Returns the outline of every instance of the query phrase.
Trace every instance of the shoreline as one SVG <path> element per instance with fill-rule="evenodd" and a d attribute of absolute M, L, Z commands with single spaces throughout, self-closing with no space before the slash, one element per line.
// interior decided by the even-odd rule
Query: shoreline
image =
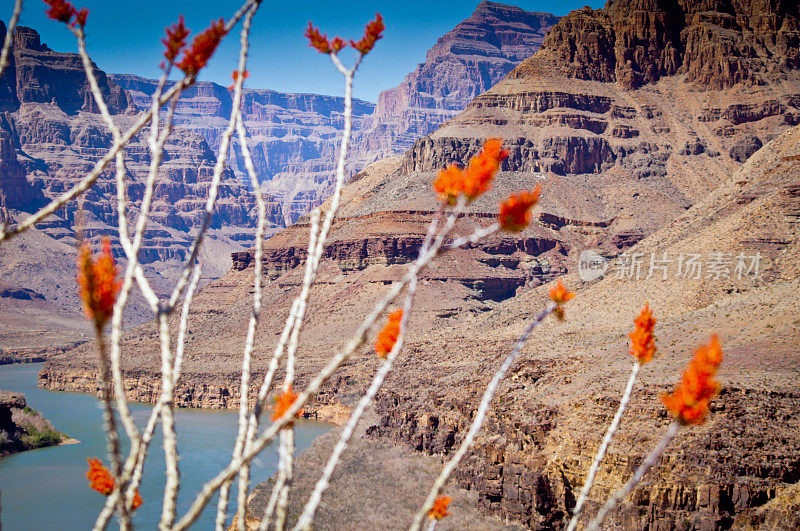
<path fill-rule="evenodd" d="M 239 374 L 232 374 L 228 376 L 188 374 L 183 376 L 176 389 L 175 398 L 175 407 L 183 409 L 234 410 L 239 409 Z M 37 386 L 41 389 L 60 392 L 73 392 L 98 396 L 97 377 L 95 371 L 83 369 L 43 366 L 37 376 Z M 124 378 L 129 401 L 152 405 L 158 401 L 160 393 L 161 376 L 147 371 L 131 371 L 125 373 Z M 304 407 L 305 412 L 303 418 L 341 427 L 348 419 L 351 409 L 338 401 L 312 401 Z M 253 384 L 250 389 L 250 397 L 257 396 L 259 385 Z M 250 407 L 254 407 L 256 401 L 251 397 Z M 259 378 L 252 378 L 257 382 Z"/>

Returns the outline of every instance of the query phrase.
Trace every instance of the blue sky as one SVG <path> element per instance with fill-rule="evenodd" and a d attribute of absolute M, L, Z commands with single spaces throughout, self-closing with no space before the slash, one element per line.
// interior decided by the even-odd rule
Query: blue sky
<path fill-rule="evenodd" d="M 360 38 L 365 24 L 380 11 L 387 27 L 384 37 L 360 67 L 354 86 L 355 97 L 375 102 L 380 91 L 395 86 L 425 58 L 425 54 L 438 38 L 472 13 L 479 1 L 429 0 L 422 2 L 403 2 L 388 0 L 323 1 L 315 0 L 264 1 L 254 21 L 247 87 L 268 88 L 280 91 L 343 95 L 341 79 L 327 57 L 312 50 L 302 35 L 310 19 L 331 37 L 338 34 L 345 38 Z M 87 29 L 88 47 L 93 58 L 100 68 L 110 73 L 129 73 L 156 78 L 163 48 L 160 42 L 165 28 L 174 23 L 182 13 L 193 35 L 220 17 L 228 18 L 243 2 L 228 0 L 176 0 L 172 2 L 149 0 L 124 1 L 112 0 L 72 0 L 77 7 L 87 7 L 90 11 Z M 38 0 L 26 0 L 20 24 L 38 29 L 48 47 L 58 51 L 76 51 L 74 38 L 61 24 L 48 20 L 44 14 L 45 4 Z M 228 85 L 238 56 L 238 27 L 236 34 L 228 36 L 200 78 Z M 510 3 L 527 10 L 549 12 L 561 15 L 587 5 L 598 8 L 605 2 L 597 0 L 521 0 Z M 6 0 L 0 17 L 7 22 L 10 15 L 12 1 Z"/>

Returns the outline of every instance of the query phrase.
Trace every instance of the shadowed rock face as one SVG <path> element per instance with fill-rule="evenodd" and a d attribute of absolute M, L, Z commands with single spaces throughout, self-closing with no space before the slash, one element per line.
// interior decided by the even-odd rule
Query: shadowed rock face
<path fill-rule="evenodd" d="M 464 109 L 471 100 L 491 87 L 538 49 L 549 29 L 560 19 L 548 13 L 528 12 L 514 6 L 482 1 L 472 15 L 438 40 L 428 52 L 426 58 L 399 86 L 381 93 L 374 113 L 366 118 L 354 146 L 354 156 L 368 162 L 406 151 L 416 139 L 426 136 Z"/>
<path fill-rule="evenodd" d="M 13 53 L 6 73 L 0 81 L 0 110 L 12 111 L 25 103 L 54 103 L 67 114 L 72 115 L 80 111 L 99 112 L 93 100 L 80 57 L 76 54 L 55 52 L 40 42 L 39 34 L 35 30 L 25 27 L 17 27 L 14 32 Z M 98 84 L 111 113 L 116 114 L 135 111 L 133 103 L 125 91 L 108 79 L 105 73 L 95 67 L 94 72 L 98 79 Z M 4 35 L 7 27 L 0 21 L 0 30 Z"/>

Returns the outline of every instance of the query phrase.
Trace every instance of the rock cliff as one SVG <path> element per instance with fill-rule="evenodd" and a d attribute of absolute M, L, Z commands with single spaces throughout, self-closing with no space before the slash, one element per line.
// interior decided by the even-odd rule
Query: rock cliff
<path fill-rule="evenodd" d="M 24 394 L 0 391 L 0 458 L 15 453 L 32 449 L 56 445 L 67 439 L 66 435 L 55 430 L 52 425 L 37 411 L 28 407 Z"/>
<path fill-rule="evenodd" d="M 471 16 L 439 39 L 428 52 L 425 61 L 409 74 L 399 86 L 381 93 L 374 112 L 365 118 L 361 130 L 357 133 L 353 156 L 368 162 L 404 152 L 417 140 L 433 132 L 442 124 L 457 115 L 473 99 L 490 88 L 539 48 L 546 34 L 560 18 L 552 14 L 525 11 L 515 6 L 486 1 L 482 1 Z"/>
<path fill-rule="evenodd" d="M 288 94 L 268 90 L 244 89 L 242 111 L 250 137 L 250 148 L 262 190 L 271 197 L 271 222 L 281 226 L 289 226 L 300 216 L 325 200 L 332 190 L 336 156 L 342 133 L 344 103 L 343 98 L 313 94 Z M 230 116 L 232 94 L 226 88 L 211 82 L 199 82 L 184 92 L 176 110 L 176 125 L 182 129 L 195 132 L 203 137 L 212 149 L 218 149 L 221 137 Z M 109 77 L 130 93 L 135 104 L 141 109 L 149 108 L 156 81 L 125 74 L 117 74 Z M 237 137 L 232 140 L 230 166 L 241 182 L 248 183 Z M 356 99 L 353 105 L 354 127 L 359 128 L 362 121 L 374 108 L 374 104 Z"/>
<path fill-rule="evenodd" d="M 572 13 L 557 24 L 542 49 L 437 131 L 417 141 L 409 153 L 368 166 L 348 184 L 311 300 L 298 354 L 298 388 L 302 388 L 336 349 L 343 345 L 372 306 L 404 272 L 437 201 L 430 186 L 437 170 L 452 162 L 464 163 L 487 137 L 500 137 L 510 151 L 491 192 L 472 203 L 455 231 L 462 234 L 490 221 L 499 201 L 513 191 L 543 185 L 538 221 L 522 233 L 451 254 L 424 273 L 405 351 L 376 402 L 377 419 L 367 434 L 434 454 L 448 454 L 462 438 L 483 389 L 535 310 L 544 304 L 551 274 L 561 275 L 578 293 L 567 309 L 567 323 L 547 322 L 539 329 L 499 392 L 482 436 L 455 476 L 460 486 L 477 492 L 479 505 L 498 516 L 536 529 L 563 527 L 630 370 L 626 340 L 633 318 L 647 301 L 656 313 L 660 358 L 645 367 L 629 413 L 603 467 L 586 514 L 591 516 L 608 493 L 622 484 L 659 437 L 668 419 L 657 397 L 675 383 L 692 350 L 712 332 L 719 333 L 727 356 L 719 377 L 726 390 L 716 401 L 709 424 L 683 432 L 650 476 L 612 518 L 608 525 L 660 529 L 712 529 L 796 519 L 798 423 L 792 412 L 797 408 L 798 308 L 800 131 L 796 126 L 800 78 L 792 60 L 796 7 L 788 3 L 683 1 L 678 3 L 632 0 Z M 251 296 L 252 254 L 235 254 L 235 269 L 197 294 L 183 373 L 196 390 L 181 392 L 181 401 L 213 382 L 235 379 Z M 267 240 L 268 278 L 254 370 L 263 371 L 301 281 L 305 236 L 299 224 Z M 319 401 L 351 406 L 368 384 L 378 362 L 367 345 L 326 384 Z M 125 372 L 138 377 L 132 397 L 157 381 L 154 329 L 141 327 L 124 335 Z M 675 271 L 678 255 L 729 258 L 760 253 L 759 273 L 736 276 L 732 261 L 725 276 L 706 271 L 696 279 Z M 688 36 L 703 29 L 709 20 L 736 21 L 710 40 L 717 43 L 750 42 L 757 57 L 739 61 L 748 74 L 727 67 L 737 56 L 687 48 Z M 55 389 L 93 369 L 94 352 L 86 345 L 48 360 L 41 382 Z M 608 276 L 594 283 L 575 275 L 578 252 L 589 247 L 614 260 Z M 648 264 L 665 255 L 672 257 L 669 279 L 647 274 Z M 618 273 L 621 262 L 637 256 L 641 274 Z M 687 71 L 692 63 L 713 74 L 719 85 Z M 756 19 L 763 21 L 763 50 L 753 30 Z"/>
<path fill-rule="evenodd" d="M 31 28 L 19 27 L 15 31 L 10 65 L 0 80 L 0 186 L 0 206 L 11 222 L 15 219 L 12 211 L 31 212 L 77 183 L 111 145 L 111 135 L 94 106 L 80 59 L 76 54 L 54 52 L 40 42 L 39 35 Z M 190 233 L 199 223 L 216 156 L 204 138 L 195 131 L 179 128 L 166 146 L 164 163 L 155 191 L 152 220 L 145 236 L 139 259 L 167 280 L 171 275 L 169 264 L 184 257 L 191 240 Z M 115 186 L 112 166 L 103 173 L 94 187 L 38 226 L 45 236 L 74 245 L 79 227 L 84 237 L 110 236 L 116 244 Z M 222 257 L 204 256 L 208 276 L 217 276 L 229 267 L 225 254 L 242 247 L 240 241 L 253 238 L 255 200 L 251 193 L 239 183 L 231 170 L 226 170 L 220 189 L 219 200 L 212 226 L 211 239 Z M 143 131 L 134 138 L 126 150 L 126 168 L 130 179 L 126 192 L 135 209 L 142 196 L 150 159 Z M 130 94 L 96 68 L 99 86 L 114 118 L 123 130 L 131 126 L 138 111 Z M 280 214 L 274 207 L 270 218 L 280 220 Z M 41 286 L 25 284 L 21 285 L 41 292 Z"/>

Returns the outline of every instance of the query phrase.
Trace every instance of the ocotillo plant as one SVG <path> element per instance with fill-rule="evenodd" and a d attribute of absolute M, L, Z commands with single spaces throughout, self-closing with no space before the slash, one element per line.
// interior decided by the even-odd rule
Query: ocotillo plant
<path fill-rule="evenodd" d="M 249 34 L 261 0 L 248 0 L 227 20 L 219 19 L 189 41 L 190 32 L 182 17 L 165 32 L 162 68 L 149 111 L 142 113 L 128 130 L 123 131 L 113 119 L 102 96 L 87 48 L 85 28 L 90 22 L 89 12 L 63 0 L 46 0 L 48 17 L 61 22 L 73 33 L 96 107 L 113 137 L 112 147 L 76 185 L 13 227 L 0 226 L 0 242 L 19 235 L 91 188 L 104 170 L 114 162 L 118 232 L 127 263 L 120 279 L 107 240 L 99 257 L 93 257 L 90 245 L 84 242 L 79 250 L 78 279 L 87 317 L 93 322 L 98 346 L 98 360 L 110 470 L 97 459 L 90 459 L 87 475 L 91 488 L 108 497 L 95 523 L 95 529 L 104 529 L 115 514 L 124 530 L 132 527 L 131 514 L 143 503 L 156 503 L 138 495 L 145 462 L 157 424 L 163 426 L 166 475 L 159 528 L 181 530 L 191 526 L 217 493 L 216 529 L 224 529 L 231 483 L 238 475 L 237 529 L 245 530 L 250 462 L 277 437 L 280 442 L 280 468 L 259 528 L 285 529 L 288 523 L 288 502 L 294 474 L 294 421 L 329 378 L 364 344 L 390 307 L 395 306 L 374 344 L 380 363 L 365 393 L 355 405 L 294 528 L 311 529 L 320 502 L 365 410 L 370 406 L 401 353 L 406 338 L 420 273 L 438 256 L 503 231 L 517 232 L 529 225 L 542 188 L 515 193 L 500 205 L 497 220 L 468 234 L 455 234 L 456 223 L 467 205 L 491 188 L 494 177 L 507 155 L 500 139 L 492 138 L 462 167 L 455 164 L 441 170 L 432 185 L 439 202 L 416 258 L 363 319 L 354 335 L 301 390 L 296 387 L 296 355 L 309 301 L 328 237 L 339 208 L 346 179 L 345 165 L 352 129 L 352 84 L 359 66 L 383 35 L 384 23 L 379 13 L 367 26 L 360 40 L 330 39 L 310 22 L 305 34 L 313 50 L 327 55 L 344 79 L 344 128 L 338 151 L 334 189 L 325 210 L 319 206 L 310 212 L 309 240 L 301 290 L 294 300 L 256 397 L 250 396 L 252 366 L 263 295 L 263 243 L 266 226 L 266 207 L 248 146 L 247 129 L 241 114 L 243 85 L 248 76 Z M 200 275 L 198 256 L 216 206 L 221 181 L 233 134 L 237 135 L 257 208 L 252 305 L 242 355 L 238 432 L 229 463 L 213 478 L 201 486 L 188 510 L 179 516 L 176 505 L 179 489 L 196 487 L 181 484 L 177 435 L 174 427 L 173 404 L 185 354 L 188 315 Z M 157 295 L 137 258 L 151 213 L 154 192 L 178 100 L 185 89 L 193 84 L 219 45 L 241 22 L 239 59 L 233 74 L 231 116 L 222 135 L 200 225 L 172 292 L 164 299 Z M 123 314 L 135 281 L 157 322 L 161 363 L 161 392 L 143 430 L 135 425 L 128 405 L 121 362 Z M 654 464 L 681 426 L 703 422 L 718 385 L 713 377 L 722 358 L 717 338 L 699 351 L 676 391 L 663 400 L 676 419 L 660 443 L 625 486 L 610 498 L 591 525 L 597 527 Z M 488 383 L 470 428 L 433 485 L 409 527 L 419 529 L 428 518 L 430 528 L 449 514 L 450 497 L 439 495 L 451 475 L 472 446 L 485 421 L 493 397 L 537 325 L 551 314 L 563 321 L 566 303 L 575 295 L 559 280 L 549 292 L 549 302 L 532 320 Z M 651 360 L 655 351 L 652 313 L 645 306 L 631 335 L 631 352 L 636 359 L 618 411 L 600 447 L 575 508 L 570 528 L 576 526 L 594 477 L 625 410 L 641 365 Z M 135 223 L 128 224 L 127 173 L 124 149 L 135 135 L 148 126 L 150 165 Z M 5 70 L 23 0 L 16 0 L 0 58 L 0 75 Z M 132 445 L 126 456 L 122 451 L 113 409 L 118 412 L 120 424 Z M 349 68 L 338 56 L 348 45 L 359 53 Z M 183 77 L 167 89 L 169 75 L 177 69 Z M 264 412 L 271 409 L 270 424 L 259 432 Z M 280 386 L 273 380 L 282 365 L 285 376 Z M 278 396 L 274 408 L 267 406 L 269 394 Z M 168 319 L 178 313 L 177 331 Z"/>

